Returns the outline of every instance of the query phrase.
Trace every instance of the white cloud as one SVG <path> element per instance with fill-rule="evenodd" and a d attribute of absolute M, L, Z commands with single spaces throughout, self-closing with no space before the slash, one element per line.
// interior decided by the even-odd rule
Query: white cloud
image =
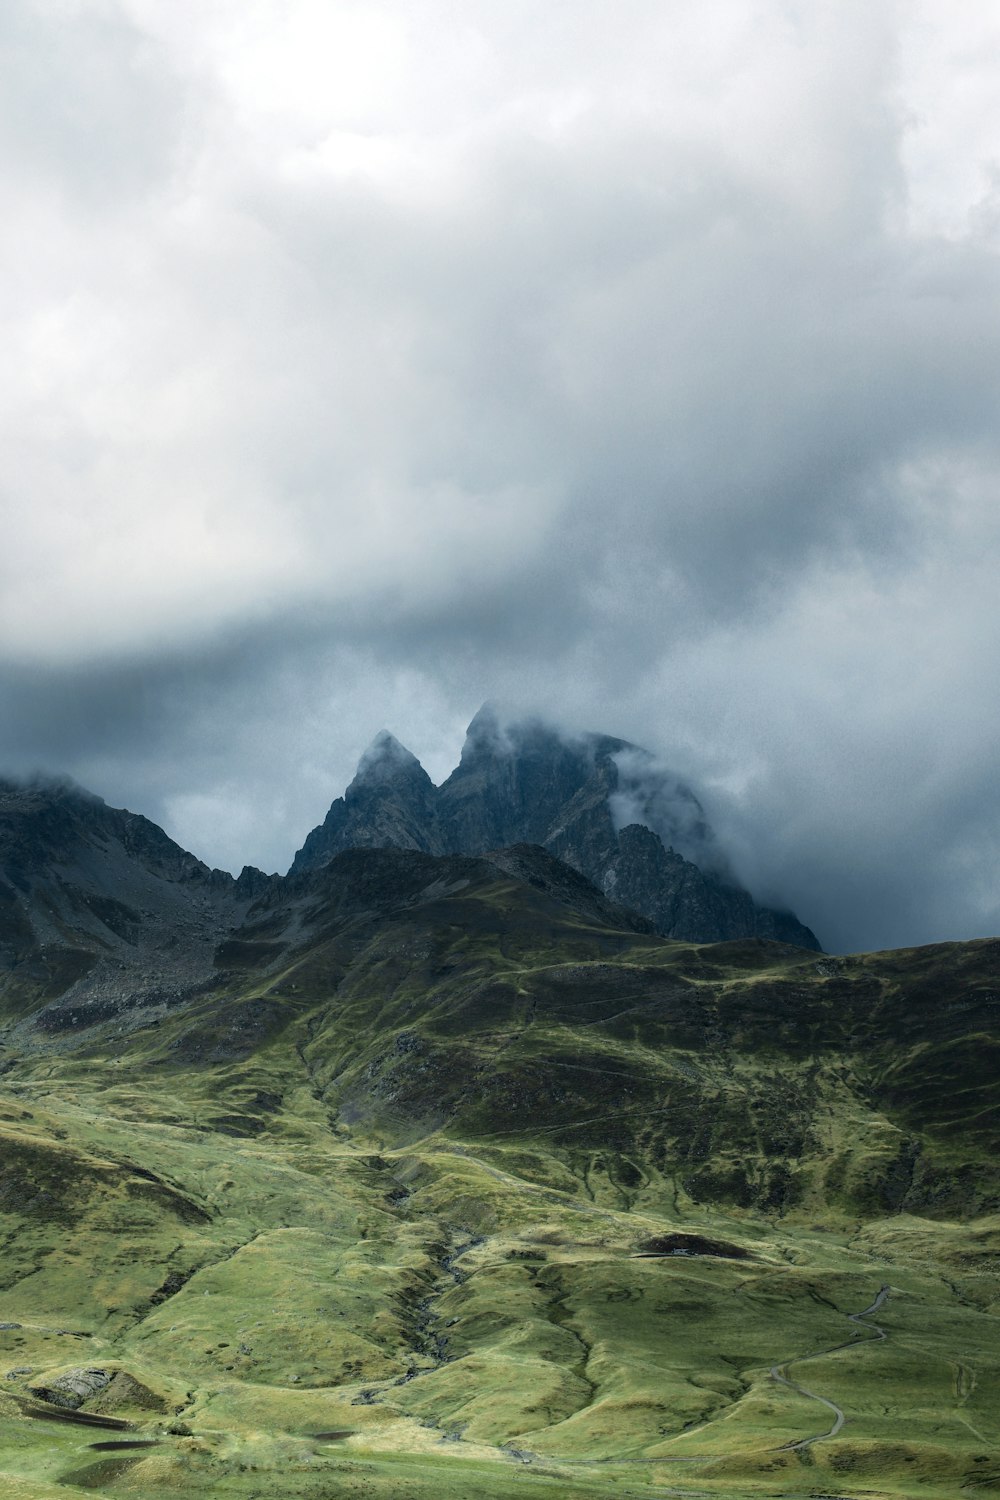
<path fill-rule="evenodd" d="M 4 235 L 0 248 L 4 548 L 0 554 L 0 659 L 25 720 L 6 732 L 10 756 L 53 756 L 78 775 L 128 779 L 191 832 L 213 827 L 229 861 L 247 826 L 240 799 L 272 805 L 261 863 L 299 841 L 305 800 L 278 788 L 343 784 L 356 751 L 384 723 L 445 771 L 461 717 L 492 693 L 652 743 L 719 788 L 719 810 L 749 877 L 797 904 L 821 931 L 937 935 L 982 920 L 993 844 L 974 830 L 998 725 L 981 681 L 993 648 L 1000 290 L 992 113 L 1000 32 L 988 11 L 941 0 L 683 0 L 683 4 L 411 0 L 14 0 L 0 26 L 15 83 L 0 108 Z M 884 888 L 920 847 L 943 874 L 908 883 L 893 906 Z M 69 682 L 101 684 L 107 722 L 89 720 Z M 310 674 L 333 674 L 321 712 L 311 697 Z M 136 663 L 144 675 L 147 718 L 133 713 Z"/>
<path fill-rule="evenodd" d="M 906 24 L 901 28 L 899 101 L 907 122 L 901 152 L 909 193 L 909 224 L 913 231 L 959 239 L 982 231 L 995 235 L 997 184 L 1000 155 L 992 119 L 1000 60 L 1000 16 L 994 8 L 963 0 L 945 6 L 936 0 L 916 0 L 906 7 Z"/>

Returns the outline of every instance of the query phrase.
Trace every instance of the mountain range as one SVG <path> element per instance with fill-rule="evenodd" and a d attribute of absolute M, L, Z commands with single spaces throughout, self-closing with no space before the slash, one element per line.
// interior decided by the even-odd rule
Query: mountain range
<path fill-rule="evenodd" d="M 489 704 L 470 723 L 458 768 L 437 788 L 414 756 L 387 731 L 378 736 L 362 758 L 353 781 L 297 853 L 290 872 L 315 869 L 346 848 L 394 846 L 436 854 L 479 853 L 518 843 L 538 844 L 585 876 L 608 897 L 646 917 L 660 934 L 688 941 L 707 942 L 757 936 L 819 950 L 816 936 L 789 912 L 762 907 L 731 876 L 694 792 L 659 767 L 651 753 L 620 739 L 594 733 L 569 737 L 536 720 L 503 723 Z"/>
<path fill-rule="evenodd" d="M 690 920 L 751 903 L 728 882 L 697 800 L 630 745 L 597 736 L 569 742 L 536 724 L 501 731 L 491 714 L 474 720 L 459 770 L 438 789 L 394 739 L 380 737 L 287 876 L 212 871 L 151 823 L 64 782 L 0 783 L 0 1493 L 15 1500 L 61 1500 L 74 1491 L 144 1499 L 424 1500 L 702 1496 L 707 1500 L 944 1500 L 1000 1492 L 1000 944 L 994 939 L 840 958 L 751 930 L 715 943 L 664 935 L 624 878 L 633 838 L 684 866 Z"/>

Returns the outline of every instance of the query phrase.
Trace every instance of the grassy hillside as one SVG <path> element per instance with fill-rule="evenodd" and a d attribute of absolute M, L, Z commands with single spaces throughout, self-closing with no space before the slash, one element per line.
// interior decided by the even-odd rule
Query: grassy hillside
<path fill-rule="evenodd" d="M 390 854 L 341 857 L 331 875 L 265 891 L 215 953 L 215 980 L 192 998 L 91 1008 L 97 1023 L 11 977 L 0 1090 L 0 1483 L 15 1500 L 53 1500 L 77 1489 L 166 1500 L 202 1493 L 235 1497 L 601 1495 L 952 1497 L 1000 1491 L 1000 1129 L 997 1111 L 997 943 L 982 942 L 838 960 L 772 944 L 678 945 L 635 930 L 571 892 L 483 865 Z"/>

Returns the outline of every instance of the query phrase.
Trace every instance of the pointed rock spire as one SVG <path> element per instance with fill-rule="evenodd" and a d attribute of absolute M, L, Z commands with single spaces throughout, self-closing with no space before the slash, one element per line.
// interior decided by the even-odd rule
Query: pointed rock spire
<path fill-rule="evenodd" d="M 496 705 L 489 700 L 477 711 L 468 726 L 460 758 L 462 764 L 466 764 L 480 756 L 493 756 L 510 748 L 510 738 L 501 723 L 501 719 Z"/>
<path fill-rule="evenodd" d="M 431 853 L 476 854 L 520 844 L 542 845 L 616 900 L 625 900 L 666 935 L 696 942 L 756 934 L 817 948 L 816 938 L 792 916 L 761 907 L 723 870 L 698 798 L 648 753 L 629 742 L 602 734 L 566 732 L 534 715 L 512 718 L 488 700 L 469 723 L 460 763 L 440 787 L 435 787 L 415 756 L 386 730 L 377 735 L 362 757 L 351 785 L 332 805 L 322 825 L 311 832 L 291 867 L 295 872 L 319 868 L 339 852 L 356 847 L 395 847 Z M 695 851 L 696 864 L 684 855 L 681 835 Z M 678 854 L 667 844 L 682 844 Z"/>
<path fill-rule="evenodd" d="M 375 737 L 360 758 L 354 778 L 348 790 L 348 796 L 353 792 L 403 780 L 431 784 L 429 778 L 417 758 L 387 730 L 382 730 Z"/>
<path fill-rule="evenodd" d="M 290 868 L 294 872 L 318 868 L 345 849 L 363 847 L 391 847 L 415 849 L 431 853 L 441 852 L 437 823 L 434 785 L 416 757 L 385 729 L 376 736 L 360 758 L 354 778 L 342 797 L 334 800 L 323 823 L 310 833 Z"/>

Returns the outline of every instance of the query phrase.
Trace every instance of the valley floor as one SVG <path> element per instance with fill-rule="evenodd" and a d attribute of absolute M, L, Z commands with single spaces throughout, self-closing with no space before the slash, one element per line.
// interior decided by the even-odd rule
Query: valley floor
<path fill-rule="evenodd" d="M 104 1068 L 52 1057 L 22 1069 L 0 1094 L 3 1175 L 0 1202 L 0 1489 L 6 1500 L 63 1500 L 75 1491 L 168 1500 L 203 1494 L 240 1500 L 280 1497 L 621 1497 L 927 1497 L 931 1500 L 1000 1493 L 1000 1223 L 984 1218 L 969 1226 L 902 1215 L 852 1222 L 705 1209 L 647 1166 L 629 1182 L 600 1154 L 547 1149 L 545 1133 L 464 1141 L 434 1131 L 394 1147 L 330 1117 L 307 1083 L 282 1084 L 283 1105 L 257 1134 L 218 1126 L 218 1077 L 202 1074 L 202 1092 L 108 1062 Z M 61 1375 L 95 1370 L 103 1383 L 75 1410 L 58 1408 Z M 261 1097 L 267 1114 L 266 1063 L 258 1064 Z"/>

